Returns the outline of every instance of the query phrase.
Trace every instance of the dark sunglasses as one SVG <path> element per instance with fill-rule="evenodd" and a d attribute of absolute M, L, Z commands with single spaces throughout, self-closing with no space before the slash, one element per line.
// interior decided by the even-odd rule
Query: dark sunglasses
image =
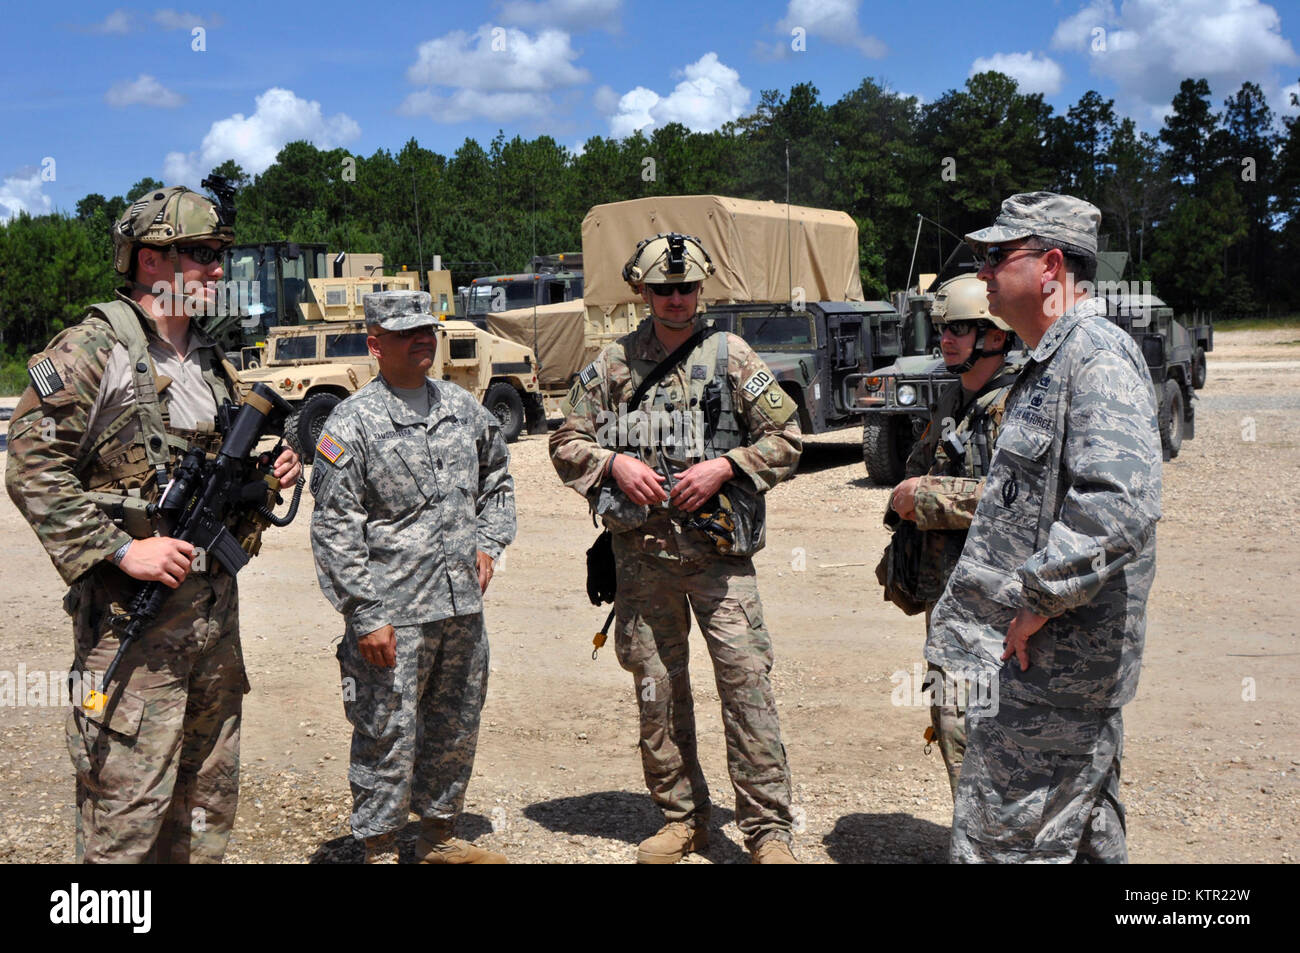
<path fill-rule="evenodd" d="M 673 283 L 646 283 L 648 287 L 655 296 L 668 297 L 676 291 L 685 296 L 694 292 L 699 285 L 699 280 Z"/>
<path fill-rule="evenodd" d="M 208 265 L 219 259 L 224 253 L 224 249 L 219 248 L 215 249 L 204 245 L 192 245 L 188 246 L 176 246 L 177 253 L 188 256 L 198 265 Z"/>
<path fill-rule="evenodd" d="M 1052 249 L 1033 247 L 1004 248 L 1001 246 L 994 245 L 986 247 L 983 259 L 990 269 L 996 269 L 1011 255 L 1017 252 L 1026 251 L 1044 253 Z"/>
<path fill-rule="evenodd" d="M 943 331 L 949 331 L 954 335 L 960 337 L 967 335 L 977 328 L 978 324 L 973 320 L 960 320 L 945 323 L 942 328 Z"/>

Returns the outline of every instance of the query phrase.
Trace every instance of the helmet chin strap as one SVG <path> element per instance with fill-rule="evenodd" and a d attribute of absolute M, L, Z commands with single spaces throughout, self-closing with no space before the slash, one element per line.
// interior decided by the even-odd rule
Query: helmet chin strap
<path fill-rule="evenodd" d="M 654 320 L 673 330 L 681 330 L 689 327 L 694 323 L 695 316 L 693 315 L 686 320 L 681 322 L 674 322 L 654 314 L 652 308 L 652 315 Z"/>
<path fill-rule="evenodd" d="M 959 375 L 965 373 L 971 369 L 977 361 L 983 358 L 1004 355 L 1010 350 L 1011 338 L 1007 336 L 1003 347 L 997 350 L 987 351 L 983 349 L 984 340 L 987 332 L 990 328 L 981 326 L 973 345 L 971 353 L 966 360 L 958 364 L 945 364 L 945 368 L 951 373 Z"/>

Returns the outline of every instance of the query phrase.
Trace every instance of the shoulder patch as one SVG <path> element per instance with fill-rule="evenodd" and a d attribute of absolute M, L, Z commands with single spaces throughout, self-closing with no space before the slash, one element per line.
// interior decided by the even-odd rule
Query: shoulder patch
<path fill-rule="evenodd" d="M 339 444 L 329 434 L 323 433 L 316 449 L 317 454 L 332 464 L 335 464 L 342 455 L 346 453 L 346 448 Z"/>
<path fill-rule="evenodd" d="M 65 385 L 52 360 L 47 357 L 41 359 L 27 369 L 33 389 L 42 400 L 63 389 Z"/>
<path fill-rule="evenodd" d="M 775 378 L 768 369 L 764 368 L 755 372 L 743 385 L 742 390 L 753 399 L 757 398 L 761 393 L 775 382 Z"/>
<path fill-rule="evenodd" d="M 599 380 L 599 372 L 594 361 L 586 366 L 579 374 L 579 379 L 583 388 L 590 388 L 593 384 Z"/>

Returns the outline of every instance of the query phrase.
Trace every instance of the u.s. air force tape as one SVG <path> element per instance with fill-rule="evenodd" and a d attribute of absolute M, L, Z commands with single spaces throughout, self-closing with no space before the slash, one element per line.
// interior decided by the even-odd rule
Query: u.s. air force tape
<path fill-rule="evenodd" d="M 29 378 L 34 389 L 40 398 L 44 399 L 64 388 L 65 384 L 52 361 L 48 358 L 44 358 L 28 368 Z"/>

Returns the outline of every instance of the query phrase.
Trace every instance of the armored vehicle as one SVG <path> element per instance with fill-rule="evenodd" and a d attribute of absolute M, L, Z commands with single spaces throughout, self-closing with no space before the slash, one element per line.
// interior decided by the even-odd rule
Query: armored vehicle
<path fill-rule="evenodd" d="M 264 367 L 241 372 L 241 389 L 250 390 L 256 382 L 266 383 L 295 408 L 285 427 L 286 439 L 307 461 L 330 411 L 342 400 L 374 379 L 378 365 L 368 351 L 363 321 L 330 321 L 270 329 Z M 530 349 L 496 337 L 465 321 L 449 320 L 437 324 L 438 346 L 429 377 L 451 381 L 465 388 L 499 418 L 506 441 L 515 441 L 527 423 L 532 433 L 544 431 L 545 422 L 536 375 L 536 361 Z"/>
<path fill-rule="evenodd" d="M 783 304 L 723 304 L 710 306 L 706 314 L 719 327 L 737 334 L 753 347 L 777 377 L 782 388 L 797 402 L 801 429 L 806 433 L 818 433 L 854 426 L 861 422 L 852 385 L 846 386 L 846 380 L 894 360 L 900 353 L 901 316 L 885 301 L 809 302 L 802 311 Z"/>

